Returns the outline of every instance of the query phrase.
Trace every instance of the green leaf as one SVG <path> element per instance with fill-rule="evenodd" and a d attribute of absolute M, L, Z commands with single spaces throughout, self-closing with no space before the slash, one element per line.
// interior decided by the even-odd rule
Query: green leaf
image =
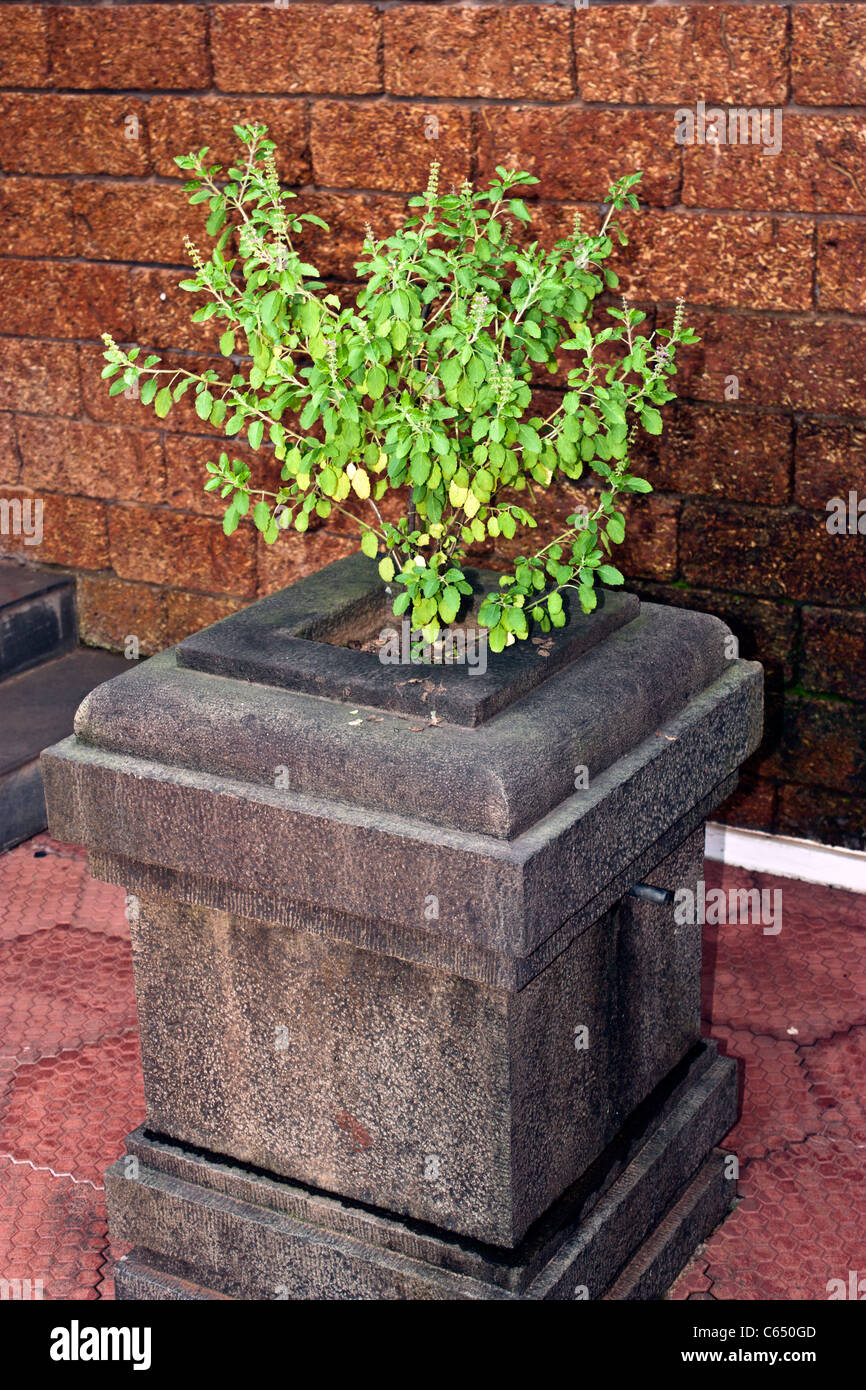
<path fill-rule="evenodd" d="M 594 589 L 590 586 L 581 585 L 579 591 L 579 596 L 581 605 L 583 612 L 588 613 L 593 611 L 597 605 L 597 595 Z"/>
<path fill-rule="evenodd" d="M 542 441 L 536 429 L 527 424 L 521 424 L 516 427 L 520 444 L 536 453 L 540 454 L 542 447 Z"/>
<path fill-rule="evenodd" d="M 222 355 L 229 356 L 234 352 L 235 346 L 235 336 L 233 330 L 227 330 L 220 336 L 219 345 Z"/>
<path fill-rule="evenodd" d="M 208 219 L 206 225 L 207 234 L 212 237 L 216 236 L 224 224 L 226 219 L 225 209 L 221 206 L 217 206 Z"/>
<path fill-rule="evenodd" d="M 451 390 L 456 386 L 461 374 L 461 367 L 459 361 L 456 357 L 451 357 L 441 363 L 439 369 L 439 376 L 447 390 Z"/>
<path fill-rule="evenodd" d="M 300 417 L 299 422 L 303 430 L 309 429 L 316 419 L 318 418 L 319 412 L 318 404 L 312 399 L 306 405 Z"/>
<path fill-rule="evenodd" d="M 264 499 L 260 499 L 253 510 L 252 514 L 254 523 L 259 531 L 265 531 L 271 519 L 270 509 Z"/>
<path fill-rule="evenodd" d="M 452 586 L 447 586 L 440 599 L 438 607 L 440 616 L 446 624 L 451 624 L 457 615 L 461 604 L 461 596 L 459 590 Z"/>
<path fill-rule="evenodd" d="M 380 399 L 384 392 L 387 382 L 387 373 L 381 366 L 375 366 L 369 370 L 367 374 L 366 385 L 367 394 L 374 400 Z"/>
<path fill-rule="evenodd" d="M 259 303 L 258 309 L 263 325 L 269 329 L 274 324 L 282 302 L 282 295 L 280 291 L 274 290 L 266 294 Z"/>
<path fill-rule="evenodd" d="M 420 454 L 413 457 L 409 473 L 411 481 L 416 485 L 420 485 L 426 482 L 431 472 L 431 462 L 429 456 Z"/>
<path fill-rule="evenodd" d="M 513 607 L 506 612 L 506 624 L 509 630 L 519 638 L 524 638 L 528 636 L 528 624 L 525 612 L 520 607 Z"/>
<path fill-rule="evenodd" d="M 378 569 L 379 575 L 386 584 L 393 580 L 395 573 L 394 563 L 390 557 L 386 556 L 379 562 Z"/>
<path fill-rule="evenodd" d="M 160 419 L 165 418 L 168 414 L 172 405 L 172 398 L 170 388 L 164 387 L 159 392 L 156 397 L 154 404 L 155 412 Z"/>
<path fill-rule="evenodd" d="M 477 388 L 484 382 L 487 372 L 486 364 L 480 356 L 473 355 L 470 359 L 467 365 L 466 373 L 472 385 Z"/>
<path fill-rule="evenodd" d="M 264 421 L 260 419 L 256 419 L 250 423 L 248 431 L 248 438 L 251 447 L 257 450 L 260 446 L 263 438 L 264 428 Z"/>
<path fill-rule="evenodd" d="M 655 435 L 661 434 L 663 427 L 663 422 L 660 413 L 656 410 L 650 407 L 645 407 L 640 414 L 641 423 L 648 433 Z"/>
<path fill-rule="evenodd" d="M 472 440 L 477 443 L 488 433 L 489 423 L 485 417 L 481 416 L 473 421 L 471 433 Z"/>
<path fill-rule="evenodd" d="M 198 393 L 195 399 L 195 406 L 196 412 L 200 419 L 205 420 L 209 419 L 213 403 L 213 397 L 209 391 L 205 389 Z"/>
<path fill-rule="evenodd" d="M 413 625 L 417 627 L 423 626 L 427 623 L 436 615 L 438 608 L 436 599 L 424 597 L 416 600 L 413 606 L 412 619 Z"/>
<path fill-rule="evenodd" d="M 615 566 L 603 564 L 597 567 L 596 572 L 597 576 L 603 582 L 614 586 L 624 584 L 624 576 Z"/>
<path fill-rule="evenodd" d="M 489 598 L 482 603 L 478 613 L 478 621 L 481 626 L 487 627 L 499 620 L 500 607 Z"/>
<path fill-rule="evenodd" d="M 361 540 L 361 548 L 363 553 L 370 558 L 375 558 L 378 551 L 378 543 L 376 535 L 370 530 L 366 530 L 363 534 Z"/>
<path fill-rule="evenodd" d="M 390 296 L 393 314 L 396 319 L 406 321 L 410 316 L 411 308 L 408 294 L 403 289 L 395 289 Z"/>

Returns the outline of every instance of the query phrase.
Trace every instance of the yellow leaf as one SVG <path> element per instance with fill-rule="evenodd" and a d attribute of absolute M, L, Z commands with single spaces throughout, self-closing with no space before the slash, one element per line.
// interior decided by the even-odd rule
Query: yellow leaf
<path fill-rule="evenodd" d="M 365 470 L 361 468 L 356 468 L 351 479 L 351 485 L 360 499 L 367 499 L 370 495 L 370 481 L 369 476 Z"/>
<path fill-rule="evenodd" d="M 480 500 L 476 497 L 474 493 L 467 492 L 464 504 L 464 509 L 467 517 L 472 518 L 478 511 L 481 505 Z"/>
<path fill-rule="evenodd" d="M 449 488 L 449 498 L 452 505 L 456 508 L 461 508 L 466 502 L 469 493 L 468 488 L 458 486 L 456 482 L 452 481 Z"/>

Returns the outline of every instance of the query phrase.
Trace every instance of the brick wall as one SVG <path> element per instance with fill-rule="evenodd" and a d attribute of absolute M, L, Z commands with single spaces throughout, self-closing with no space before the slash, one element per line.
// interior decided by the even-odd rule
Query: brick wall
<path fill-rule="evenodd" d="M 394 3 L 3 5 L 0 14 L 0 197 L 5 235 L 0 260 L 0 442 L 5 490 L 45 498 L 45 535 L 37 555 L 13 536 L 0 536 L 5 551 L 76 570 L 84 639 L 117 648 L 130 633 L 150 652 L 356 546 L 354 536 L 329 528 L 267 550 L 248 524 L 225 541 L 218 506 L 201 489 L 202 462 L 214 454 L 213 435 L 186 406 L 164 427 L 141 405 L 106 396 L 98 331 L 205 362 L 214 344 L 188 317 L 191 297 L 176 291 L 184 234 L 203 240 L 199 215 L 186 204 L 172 156 L 207 142 L 221 159 L 237 119 L 263 118 L 281 144 L 282 175 L 333 228 L 313 257 L 335 283 L 350 279 L 366 219 L 382 230 L 402 215 L 405 194 L 424 185 L 431 157 L 441 160 L 443 183 L 485 175 L 500 161 L 535 171 L 540 234 L 553 238 L 578 206 L 589 216 L 611 177 L 642 167 L 642 213 L 618 265 L 629 297 L 661 322 L 681 292 L 703 342 L 689 352 L 679 380 L 682 400 L 645 460 L 657 491 L 635 511 L 624 557 L 632 585 L 645 596 L 717 612 L 740 634 L 742 652 L 766 663 L 769 732 L 728 813 L 736 823 L 859 846 L 866 823 L 866 614 L 863 536 L 828 534 L 825 507 L 831 496 L 866 495 L 866 4 L 623 5 Z M 782 151 L 768 156 L 758 144 L 677 144 L 674 112 L 700 101 L 783 110 Z M 553 495 L 547 522 L 567 504 Z M 549 401 L 563 378 L 545 378 Z"/>

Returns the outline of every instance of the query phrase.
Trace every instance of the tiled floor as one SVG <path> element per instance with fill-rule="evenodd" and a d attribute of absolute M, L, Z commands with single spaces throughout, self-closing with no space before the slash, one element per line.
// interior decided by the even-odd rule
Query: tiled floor
<path fill-rule="evenodd" d="M 828 1281 L 866 1272 L 866 897 L 706 864 L 707 887 L 782 889 L 783 925 L 779 935 L 765 935 L 759 925 L 708 927 L 704 997 L 707 1032 L 720 1040 L 723 1050 L 746 1062 L 742 1117 L 724 1145 L 739 1156 L 741 1203 L 681 1275 L 670 1296 L 679 1299 L 826 1299 Z M 123 892 L 90 879 L 84 852 L 41 836 L 0 858 L 0 1280 L 41 1280 L 45 1299 L 111 1298 L 112 1286 L 101 1172 L 122 1150 L 123 1136 L 143 1119 L 143 1104 L 130 953 Z"/>

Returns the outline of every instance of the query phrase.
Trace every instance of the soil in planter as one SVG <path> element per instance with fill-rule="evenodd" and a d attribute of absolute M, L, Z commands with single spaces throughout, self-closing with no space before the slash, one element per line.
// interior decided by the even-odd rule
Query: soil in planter
<path fill-rule="evenodd" d="M 318 624 L 304 635 L 316 641 L 378 655 L 397 632 L 402 643 L 402 625 L 407 619 L 394 616 L 391 597 L 383 593 L 371 602 L 369 598 L 324 624 Z M 442 631 L 431 649 L 425 642 L 419 630 L 412 631 L 411 640 L 412 649 L 420 663 L 436 665 L 463 664 L 465 650 L 479 651 L 487 639 L 487 629 L 478 625 L 477 616 L 484 594 L 477 593 L 470 607 L 458 620 Z M 529 640 L 538 657 L 549 657 L 553 642 L 553 636 L 537 634 Z"/>
<path fill-rule="evenodd" d="M 378 654 L 395 631 L 401 635 L 404 619 L 394 615 L 389 597 L 383 594 L 375 604 L 365 603 L 361 608 L 342 614 L 334 622 L 316 629 L 314 639 L 328 644 Z M 478 596 L 470 609 L 461 619 L 442 631 L 434 646 L 439 662 L 448 648 L 448 643 L 475 644 L 486 639 L 486 630 L 477 625 L 477 613 L 483 596 Z M 424 641 L 419 630 L 412 634 L 413 646 Z"/>
<path fill-rule="evenodd" d="M 368 607 L 362 612 L 347 617 L 327 630 L 316 632 L 317 639 L 331 644 L 378 655 L 391 638 L 394 631 L 401 635 L 403 618 L 394 616 L 389 599 L 385 598 L 373 612 Z M 443 630 L 432 647 L 421 659 L 436 665 L 449 664 L 449 656 L 458 663 L 463 660 L 461 653 L 468 648 L 478 652 L 479 644 L 487 641 L 487 629 L 478 626 L 477 615 L 482 599 L 480 595 L 464 617 Z M 540 657 L 547 657 L 552 643 L 551 636 L 534 636 L 530 642 Z M 427 646 L 420 632 L 416 631 L 412 633 L 412 647 L 419 650 Z"/>

